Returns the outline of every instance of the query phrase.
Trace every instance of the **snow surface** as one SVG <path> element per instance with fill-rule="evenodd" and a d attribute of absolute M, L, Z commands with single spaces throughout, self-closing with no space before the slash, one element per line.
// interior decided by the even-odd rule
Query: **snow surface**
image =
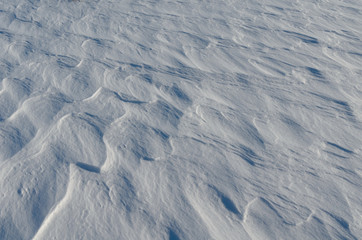
<path fill-rule="evenodd" d="M 362 0 L 176 0 L 1 0 L 0 7 L 0 239 L 262 239 L 362 239 Z"/>

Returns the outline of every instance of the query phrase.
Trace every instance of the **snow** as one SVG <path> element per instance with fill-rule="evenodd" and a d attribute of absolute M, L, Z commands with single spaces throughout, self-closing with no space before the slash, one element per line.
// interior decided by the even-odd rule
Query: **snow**
<path fill-rule="evenodd" d="M 202 0 L 158 1 L 136 0 L 13 0 L 0 2 L 0 239 L 254 239 L 362 239 L 362 17 L 362 2 L 357 0 L 309 0 L 301 1 L 269 0 Z"/>

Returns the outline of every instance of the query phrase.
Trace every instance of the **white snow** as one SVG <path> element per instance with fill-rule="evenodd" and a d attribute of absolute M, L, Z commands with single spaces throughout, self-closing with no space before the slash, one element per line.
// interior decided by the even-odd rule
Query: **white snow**
<path fill-rule="evenodd" d="M 362 239 L 362 2 L 358 0 L 224 0 L 150 0 L 3 0 L 0 7 L 0 239 L 221 239 Z"/>

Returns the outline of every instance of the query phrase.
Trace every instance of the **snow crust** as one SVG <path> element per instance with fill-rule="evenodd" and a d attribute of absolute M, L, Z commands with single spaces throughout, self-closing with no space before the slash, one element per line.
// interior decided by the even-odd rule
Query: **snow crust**
<path fill-rule="evenodd" d="M 260 0 L 181 0 L 177 1 L 157 0 L 13 0 L 0 2 L 0 239 L 261 239 L 362 239 L 362 2 L 358 0 Z"/>

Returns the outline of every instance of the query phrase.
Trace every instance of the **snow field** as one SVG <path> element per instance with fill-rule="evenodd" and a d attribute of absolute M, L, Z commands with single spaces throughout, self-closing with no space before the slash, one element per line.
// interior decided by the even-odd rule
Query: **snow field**
<path fill-rule="evenodd" d="M 0 207 L 0 239 L 274 239 L 359 239 L 362 234 L 362 166 L 361 161 L 362 81 L 362 40 L 362 4 L 358 1 L 275 1 L 236 0 L 232 1 L 188 1 L 40 0 L 14 0 L 0 3 Z"/>

